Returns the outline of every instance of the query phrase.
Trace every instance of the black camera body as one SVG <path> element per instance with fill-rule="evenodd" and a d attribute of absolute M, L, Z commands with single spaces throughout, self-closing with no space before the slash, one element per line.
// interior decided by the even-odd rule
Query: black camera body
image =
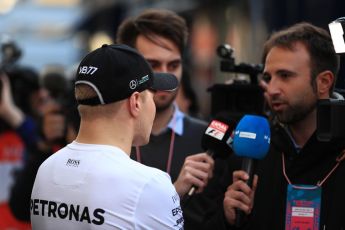
<path fill-rule="evenodd" d="M 14 67 L 17 61 L 20 59 L 22 52 L 21 50 L 14 41 L 7 39 L 1 43 L 1 49 L 0 47 L 1 55 L 0 70 L 6 72 L 11 72 L 11 70 L 16 67 Z"/>
<path fill-rule="evenodd" d="M 40 87 L 39 76 L 37 71 L 33 67 L 19 65 L 18 62 L 21 56 L 22 51 L 15 41 L 7 38 L 2 40 L 0 44 L 0 71 L 8 76 L 12 94 L 13 99 L 16 105 L 21 108 L 24 113 L 30 114 L 33 112 L 31 108 L 30 101 L 30 96 L 33 92 L 37 91 Z M 2 91 L 2 83 L 0 80 L 0 96 Z"/>
<path fill-rule="evenodd" d="M 337 99 L 324 99 L 318 101 L 317 110 L 317 127 L 316 132 L 318 140 L 327 142 L 332 140 L 339 139 L 345 140 L 345 101 L 342 97 Z M 329 28 L 335 52 L 340 55 L 344 55 L 345 51 L 345 42 L 343 34 L 343 29 L 345 25 L 345 18 L 343 17 L 334 21 L 329 24 Z M 334 91 L 336 91 L 343 96 L 345 95 L 345 89 L 338 89 Z"/>
<path fill-rule="evenodd" d="M 345 120 L 344 122 L 345 114 L 345 100 L 324 99 L 318 101 L 317 114 L 317 136 L 318 140 L 323 141 L 330 141 L 336 139 L 345 139 Z"/>
<path fill-rule="evenodd" d="M 217 49 L 217 53 L 220 58 L 220 68 L 221 72 L 248 74 L 250 78 L 250 83 L 246 82 L 239 82 L 235 81 L 231 84 L 215 84 L 208 89 L 211 94 L 211 115 L 216 117 L 219 113 L 228 114 L 225 116 L 231 116 L 236 119 L 247 113 L 256 114 L 263 114 L 264 102 L 263 91 L 258 84 L 258 75 L 262 73 L 263 67 L 262 65 L 256 65 L 244 63 L 236 64 L 233 55 L 234 51 L 229 44 L 222 44 Z"/>
<path fill-rule="evenodd" d="M 0 63 L 0 74 L 5 73 L 9 75 L 15 68 L 16 62 L 20 59 L 21 55 L 21 51 L 15 42 L 9 39 L 7 39 L 1 42 L 0 53 L 0 58 L 1 56 Z M 0 94 L 2 90 L 2 84 L 0 81 Z"/>
<path fill-rule="evenodd" d="M 223 72 L 240 73 L 247 74 L 250 76 L 251 84 L 255 85 L 259 82 L 257 77 L 263 70 L 263 66 L 259 64 L 258 65 L 250 64 L 245 63 L 235 64 L 235 60 L 233 56 L 234 51 L 231 47 L 231 46 L 227 44 L 222 44 L 224 45 L 220 45 L 217 49 L 217 53 L 220 58 L 221 58 L 220 65 L 220 70 Z"/>

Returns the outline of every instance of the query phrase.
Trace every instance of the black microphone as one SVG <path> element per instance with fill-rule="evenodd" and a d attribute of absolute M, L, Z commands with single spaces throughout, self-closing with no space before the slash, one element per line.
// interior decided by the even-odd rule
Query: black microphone
<path fill-rule="evenodd" d="M 245 115 L 239 122 L 234 132 L 233 141 L 232 147 L 235 155 L 242 157 L 242 170 L 248 173 L 249 179 L 245 182 L 251 187 L 252 185 L 255 168 L 258 160 L 263 159 L 266 155 L 269 149 L 270 143 L 270 129 L 269 124 L 266 118 L 260 116 L 250 115 Z M 237 208 L 236 210 L 236 218 L 235 223 L 236 227 L 241 227 L 245 213 Z"/>
<path fill-rule="evenodd" d="M 229 156 L 229 151 L 233 152 L 231 148 L 232 140 L 232 133 L 235 126 L 235 122 L 224 121 L 220 119 L 216 119 L 211 121 L 204 134 L 201 141 L 201 146 L 208 154 L 214 158 L 225 158 Z"/>
<path fill-rule="evenodd" d="M 204 150 L 209 155 L 214 158 L 225 158 L 231 154 L 232 152 L 231 146 L 232 142 L 232 132 L 235 126 L 235 122 L 228 122 L 220 121 L 220 119 L 212 120 L 205 131 L 201 141 L 201 145 Z M 189 191 L 184 197 L 183 202 L 186 206 L 192 195 L 196 192 L 197 187 L 193 185 Z"/>

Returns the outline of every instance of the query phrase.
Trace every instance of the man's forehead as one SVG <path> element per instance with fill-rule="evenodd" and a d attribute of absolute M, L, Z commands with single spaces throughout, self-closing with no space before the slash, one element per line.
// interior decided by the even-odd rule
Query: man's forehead
<path fill-rule="evenodd" d="M 176 44 L 170 39 L 159 35 L 153 34 L 149 34 L 147 35 L 139 35 L 136 40 L 136 48 L 141 52 L 145 50 L 148 54 L 151 50 L 149 48 L 156 46 L 156 47 L 170 52 L 175 53 L 181 56 L 180 50 L 178 48 L 177 44 Z"/>

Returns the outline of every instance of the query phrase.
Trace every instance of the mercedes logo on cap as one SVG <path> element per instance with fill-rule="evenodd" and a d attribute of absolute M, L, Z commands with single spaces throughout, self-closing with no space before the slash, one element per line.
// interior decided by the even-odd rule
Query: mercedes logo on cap
<path fill-rule="evenodd" d="M 137 84 L 136 80 L 131 80 L 129 84 L 130 89 L 135 89 L 137 86 Z"/>

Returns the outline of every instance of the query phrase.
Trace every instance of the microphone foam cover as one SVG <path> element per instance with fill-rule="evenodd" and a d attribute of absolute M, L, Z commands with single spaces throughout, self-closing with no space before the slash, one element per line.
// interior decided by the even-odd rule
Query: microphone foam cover
<path fill-rule="evenodd" d="M 269 149 L 270 141 L 270 127 L 267 119 L 261 116 L 251 115 L 245 115 L 239 122 L 236 128 L 234 133 L 233 148 L 235 154 L 242 157 L 246 157 L 256 159 L 261 159 L 265 157 Z"/>

